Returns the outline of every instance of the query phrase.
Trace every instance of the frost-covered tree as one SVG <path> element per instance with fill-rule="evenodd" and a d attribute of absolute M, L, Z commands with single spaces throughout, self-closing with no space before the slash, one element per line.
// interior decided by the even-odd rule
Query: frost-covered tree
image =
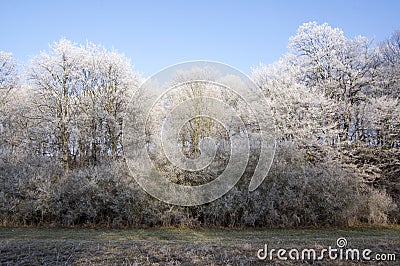
<path fill-rule="evenodd" d="M 12 89 L 14 89 L 17 85 L 18 81 L 18 77 L 16 67 L 16 63 L 12 58 L 12 54 L 1 51 L 0 52 L 0 106 L 4 105 Z"/>
<path fill-rule="evenodd" d="M 140 75 L 132 70 L 129 60 L 122 55 L 114 51 L 110 52 L 100 46 L 89 43 L 84 47 L 85 55 L 81 68 L 82 75 L 81 79 L 82 93 L 78 95 L 79 103 L 76 109 L 77 114 L 77 127 L 81 135 L 77 144 L 77 151 L 74 155 L 78 153 L 82 160 L 86 160 L 94 163 L 104 157 L 114 158 L 122 156 L 122 145 L 121 141 L 123 117 L 126 111 L 126 107 L 130 101 L 139 101 L 137 91 L 140 80 Z"/>
<path fill-rule="evenodd" d="M 32 61 L 30 69 L 30 78 L 33 84 L 35 91 L 35 101 L 40 118 L 39 121 L 44 129 L 42 141 L 49 143 L 49 150 L 43 152 L 56 157 L 60 154 L 64 165 L 65 173 L 68 174 L 70 159 L 70 151 L 69 143 L 72 132 L 73 114 L 73 106 L 75 97 L 80 91 L 79 74 L 80 76 L 80 65 L 82 61 L 83 49 L 64 38 L 50 46 L 50 52 L 43 52 Z"/>
<path fill-rule="evenodd" d="M 331 138 L 337 135 L 336 126 L 333 122 L 335 106 L 333 102 L 329 100 L 323 92 L 312 86 L 307 86 L 297 80 L 303 73 L 300 67 L 291 63 L 294 59 L 294 55 L 287 55 L 277 62 L 269 66 L 261 65 L 257 68 L 253 70 L 253 77 L 265 93 L 272 109 L 276 126 L 279 131 L 279 139 L 285 141 L 294 141 L 301 147 L 309 147 L 315 145 L 325 145 L 329 143 Z"/>
<path fill-rule="evenodd" d="M 337 130 L 341 130 L 336 139 L 331 139 L 331 145 L 340 145 L 355 142 L 365 137 L 362 107 L 368 93 L 372 88 L 378 62 L 375 49 L 372 48 L 371 43 L 367 38 L 360 36 L 353 39 L 349 39 L 345 37 L 343 31 L 337 28 L 333 28 L 325 23 L 320 25 L 315 22 L 308 22 L 299 27 L 296 35 L 290 38 L 289 45 L 289 50 L 297 57 L 293 60 L 293 64 L 298 65 L 303 73 L 297 77 L 299 81 L 309 87 L 315 88 L 323 92 L 325 96 L 333 100 L 336 105 L 336 118 L 331 122 L 337 125 Z M 326 121 L 327 124 L 332 121 Z"/>
<path fill-rule="evenodd" d="M 381 54 L 382 66 L 380 69 L 380 95 L 389 95 L 395 98 L 400 94 L 400 38 L 400 30 L 396 30 L 390 38 L 379 45 L 379 49 Z"/>
<path fill-rule="evenodd" d="M 26 108 L 29 101 L 26 87 L 20 85 L 16 62 L 12 59 L 12 54 L 0 51 L 0 157 L 5 160 L 11 159 L 19 156 L 20 148 L 20 143 L 27 143 L 29 138 L 26 134 L 27 122 L 26 118 L 27 110 Z"/>
<path fill-rule="evenodd" d="M 122 55 L 114 51 L 110 52 L 99 46 L 89 43 L 85 46 L 79 46 L 65 39 L 53 44 L 48 52 L 43 52 L 32 61 L 29 72 L 35 94 L 35 102 L 41 125 L 41 141 L 47 148 L 41 153 L 62 158 L 65 171 L 67 174 L 71 163 L 79 163 L 84 164 L 88 162 L 95 163 L 103 158 L 114 158 L 122 154 L 122 147 L 121 140 L 124 109 L 137 89 L 140 75 L 132 71 L 129 61 Z"/>
<path fill-rule="evenodd" d="M 304 149 L 303 156 L 303 165 L 307 169 L 307 161 L 316 162 L 332 161 L 355 174 L 355 178 L 389 191 L 393 198 L 397 198 L 396 182 L 399 171 L 398 167 L 399 125 L 399 105 L 396 92 L 397 56 L 398 39 L 395 34 L 377 50 L 366 37 L 357 37 L 349 40 L 340 29 L 334 28 L 325 23 L 321 25 L 311 21 L 300 26 L 296 35 L 290 38 L 289 53 L 276 63 L 269 66 L 260 66 L 253 70 L 253 78 L 269 97 L 280 136 L 280 145 L 284 146 L 291 142 L 296 150 Z"/>

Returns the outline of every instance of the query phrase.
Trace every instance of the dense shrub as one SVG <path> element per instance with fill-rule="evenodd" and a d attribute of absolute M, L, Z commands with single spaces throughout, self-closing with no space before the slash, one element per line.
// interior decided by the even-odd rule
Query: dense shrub
<path fill-rule="evenodd" d="M 161 202 L 146 194 L 135 182 L 123 162 L 115 161 L 104 162 L 100 165 L 73 169 L 65 177 L 62 166 L 51 160 L 36 160 L 27 158 L 17 163 L 2 163 L 0 178 L 0 218 L 3 225 L 56 225 L 65 226 L 84 225 L 114 227 L 133 227 L 174 226 L 195 227 L 200 226 L 253 227 L 336 226 L 344 226 L 358 223 L 381 224 L 392 222 L 389 214 L 396 210 L 392 200 L 385 192 L 367 185 L 350 170 L 343 168 L 338 161 L 328 159 L 320 162 L 308 162 L 306 154 L 290 145 L 280 145 L 270 172 L 263 184 L 254 192 L 247 191 L 246 184 L 240 183 L 218 200 L 201 206 L 189 207 L 172 206 Z M 241 181 L 250 179 L 251 172 L 246 172 Z"/>

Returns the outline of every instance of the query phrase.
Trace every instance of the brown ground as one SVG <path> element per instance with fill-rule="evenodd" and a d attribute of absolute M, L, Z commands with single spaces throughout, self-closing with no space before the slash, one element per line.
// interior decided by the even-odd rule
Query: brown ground
<path fill-rule="evenodd" d="M 239 230 L 225 229 L 148 229 L 114 230 L 78 228 L 0 228 L 0 265 L 267 265 L 302 265 L 306 264 L 319 265 L 347 265 L 351 264 L 374 265 L 400 265 L 400 226 L 389 226 L 385 227 L 358 227 L 339 229 L 246 229 Z M 385 262 L 347 261 L 331 261 L 327 258 L 321 261 L 280 261 L 276 258 L 272 261 L 267 260 L 262 261 L 257 258 L 257 250 L 268 244 L 269 248 L 296 248 L 300 249 L 309 248 L 320 250 L 329 246 L 336 248 L 336 241 L 337 237 L 345 237 L 349 243 L 347 247 L 361 249 L 370 248 L 374 253 L 392 253 L 396 255 L 396 261 Z"/>

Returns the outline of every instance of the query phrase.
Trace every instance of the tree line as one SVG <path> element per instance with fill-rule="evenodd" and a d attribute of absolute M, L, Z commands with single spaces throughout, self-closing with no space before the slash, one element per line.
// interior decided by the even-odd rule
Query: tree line
<path fill-rule="evenodd" d="M 33 58 L 27 67 L 20 68 L 9 53 L 0 52 L 0 219 L 3 224 L 34 224 L 132 226 L 294 226 L 349 225 L 359 223 L 399 223 L 400 185 L 400 106 L 399 102 L 400 82 L 400 30 L 385 41 L 377 44 L 364 37 L 347 38 L 341 30 L 328 25 L 309 22 L 300 26 L 295 36 L 289 38 L 288 52 L 272 65 L 261 65 L 252 69 L 252 78 L 266 95 L 277 131 L 277 151 L 271 170 L 263 184 L 255 192 L 248 192 L 245 185 L 254 170 L 250 161 L 241 183 L 220 199 L 205 205 L 193 207 L 172 206 L 158 201 L 143 192 L 133 180 L 124 162 L 123 127 L 125 113 L 134 114 L 138 124 L 144 121 L 140 112 L 141 97 L 140 85 L 143 79 L 124 55 L 95 44 L 78 45 L 64 39 L 52 44 L 48 50 Z M 209 119 L 193 119 L 181 133 L 182 146 L 187 157 L 196 156 L 200 139 L 210 133 L 225 141 L 229 135 Z M 175 183 L 197 184 L 199 176 L 174 171 L 161 159 L 157 162 Z M 213 179 L 226 165 L 228 148 L 218 150 L 214 169 L 202 173 L 201 177 L 207 180 Z M 198 70 L 188 74 L 196 77 L 217 75 L 207 70 Z M 200 88 L 189 88 L 186 92 L 190 95 L 206 93 Z M 195 108 L 202 109 L 201 102 Z"/>

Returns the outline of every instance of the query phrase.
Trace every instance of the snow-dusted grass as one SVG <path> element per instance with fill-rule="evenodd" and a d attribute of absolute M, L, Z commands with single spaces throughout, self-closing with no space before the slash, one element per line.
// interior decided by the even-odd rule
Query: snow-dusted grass
<path fill-rule="evenodd" d="M 265 265 L 267 261 L 258 261 L 256 252 L 266 244 L 272 248 L 311 248 L 320 249 L 330 246 L 335 247 L 337 237 L 346 237 L 349 247 L 362 249 L 369 248 L 375 252 L 397 253 L 397 262 L 400 251 L 400 226 L 386 226 L 384 227 L 362 227 L 318 229 L 184 229 L 167 228 L 157 229 L 112 230 L 77 228 L 0 228 L 0 265 L 7 265 L 101 265 L 208 265 L 212 264 L 221 265 Z M 294 262 L 283 262 L 275 260 L 276 265 L 290 265 Z M 335 262 L 323 261 L 321 265 L 336 265 Z"/>

